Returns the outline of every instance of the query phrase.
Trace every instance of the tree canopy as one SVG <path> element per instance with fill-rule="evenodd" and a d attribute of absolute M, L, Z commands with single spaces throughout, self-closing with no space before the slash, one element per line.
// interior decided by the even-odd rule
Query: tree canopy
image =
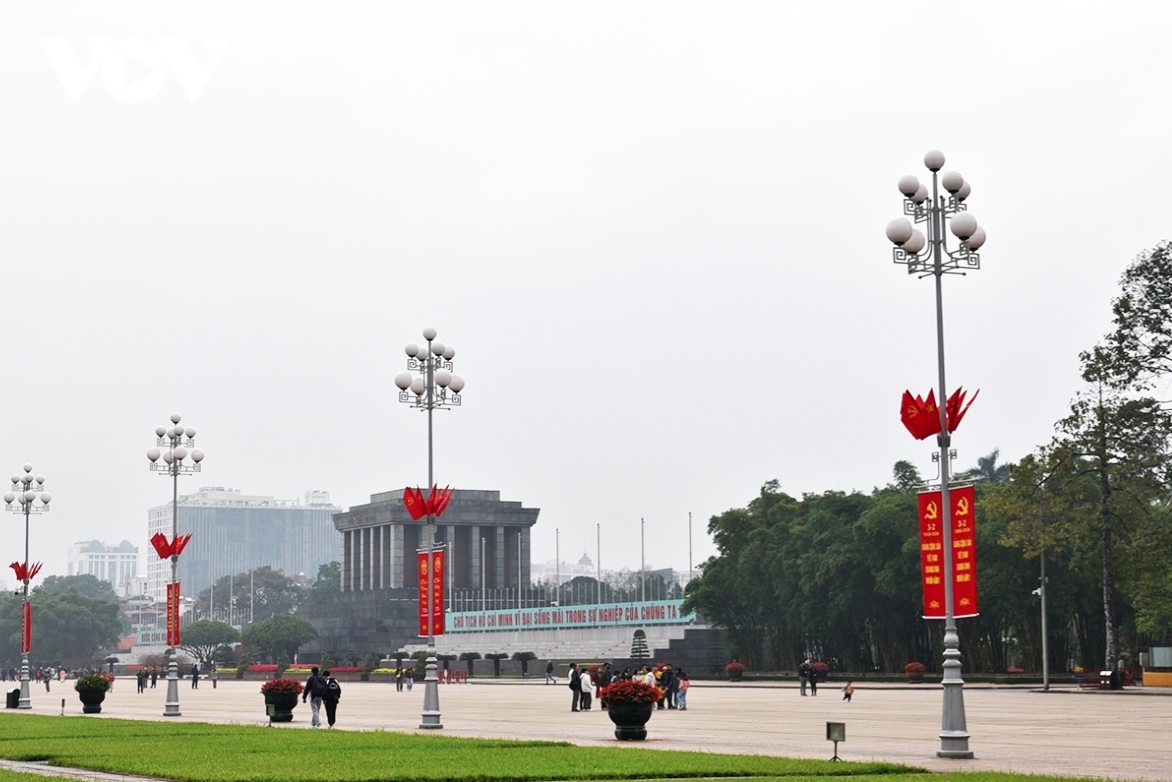
<path fill-rule="evenodd" d="M 119 639 L 121 626 L 118 605 L 114 602 L 83 596 L 74 591 L 52 593 L 38 589 L 32 594 L 33 630 L 31 659 L 38 664 L 70 660 L 87 661 L 97 656 L 100 649 L 116 645 Z M 9 594 L 0 598 L 0 660 L 14 660 L 20 658 L 21 616 L 22 598 Z"/>
<path fill-rule="evenodd" d="M 213 660 L 217 649 L 222 645 L 237 642 L 240 638 L 240 633 L 233 627 L 225 623 L 206 620 L 200 620 L 191 623 L 182 628 L 181 637 L 181 648 L 190 655 L 204 662 Z"/>
<path fill-rule="evenodd" d="M 277 661 L 283 652 L 289 660 L 295 656 L 300 646 L 316 638 L 317 633 L 307 621 L 299 617 L 287 615 L 279 615 L 256 623 L 248 627 L 241 636 L 243 641 L 254 645 L 270 660 Z"/>

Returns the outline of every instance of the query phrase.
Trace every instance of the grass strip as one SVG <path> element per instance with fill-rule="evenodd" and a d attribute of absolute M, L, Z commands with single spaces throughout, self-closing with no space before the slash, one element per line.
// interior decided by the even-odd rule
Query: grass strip
<path fill-rule="evenodd" d="M 550 780 L 619 780 L 714 777 L 823 778 L 830 776 L 884 776 L 884 782 L 917 769 L 890 763 L 836 763 L 765 756 L 659 751 L 630 747 L 579 747 L 567 742 L 490 740 L 374 731 L 320 731 L 247 726 L 0 714 L 0 757 L 16 760 L 42 760 L 54 765 L 193 782 L 535 782 Z"/>

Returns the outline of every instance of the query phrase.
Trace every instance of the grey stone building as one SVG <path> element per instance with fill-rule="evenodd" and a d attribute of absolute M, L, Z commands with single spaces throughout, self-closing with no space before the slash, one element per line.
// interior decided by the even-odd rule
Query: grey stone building
<path fill-rule="evenodd" d="M 363 653 L 373 650 L 388 652 L 418 640 L 417 596 L 418 582 L 416 557 L 426 540 L 425 522 L 412 520 L 403 503 L 403 489 L 372 495 L 370 502 L 333 515 L 333 522 L 341 538 L 341 593 L 327 606 L 307 607 L 306 617 L 318 629 L 319 641 L 306 647 L 306 651 L 353 649 Z M 500 500 L 500 491 L 456 490 L 444 515 L 437 521 L 436 544 L 447 545 L 449 588 L 456 589 L 513 589 L 530 586 L 531 531 L 540 509 L 522 507 L 520 502 Z"/>

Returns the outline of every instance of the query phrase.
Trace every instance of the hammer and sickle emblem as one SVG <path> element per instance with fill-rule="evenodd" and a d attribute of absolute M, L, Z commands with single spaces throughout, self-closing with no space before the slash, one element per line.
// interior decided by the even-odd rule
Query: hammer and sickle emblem
<path fill-rule="evenodd" d="M 420 560 L 420 573 L 425 576 L 427 575 L 428 568 L 426 560 Z"/>
<path fill-rule="evenodd" d="M 929 520 L 934 520 L 938 518 L 938 508 L 935 502 L 931 502 L 926 506 L 925 513 L 925 518 Z"/>
<path fill-rule="evenodd" d="M 969 511 L 969 504 L 967 498 L 963 498 L 958 499 L 957 512 L 959 516 L 963 516 L 968 515 Z"/>

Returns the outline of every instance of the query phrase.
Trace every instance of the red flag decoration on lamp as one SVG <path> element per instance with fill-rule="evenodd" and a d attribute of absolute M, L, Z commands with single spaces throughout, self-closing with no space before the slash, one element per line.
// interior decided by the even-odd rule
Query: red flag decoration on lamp
<path fill-rule="evenodd" d="M 31 581 L 40 571 L 42 567 L 42 563 L 34 563 L 30 566 L 19 562 L 14 562 L 9 565 L 14 571 L 18 580 L 22 582 Z"/>
<path fill-rule="evenodd" d="M 442 515 L 448 506 L 455 490 L 448 486 L 443 490 L 438 490 L 434 484 L 426 499 L 419 488 L 406 488 L 403 497 L 404 504 L 411 518 L 417 521 L 428 514 L 437 517 Z"/>
<path fill-rule="evenodd" d="M 911 395 L 910 391 L 905 391 L 901 403 L 901 420 L 910 433 L 919 441 L 941 432 L 939 412 L 934 395 L 934 391 L 930 391 L 926 398 Z M 949 433 L 955 431 L 969 408 L 978 396 L 979 390 L 973 394 L 967 405 L 965 403 L 966 392 L 959 387 L 946 401 L 945 406 L 946 421 Z"/>
<path fill-rule="evenodd" d="M 173 541 L 169 541 L 162 533 L 156 533 L 150 540 L 160 559 L 168 559 L 173 556 L 178 557 L 192 537 L 190 533 L 186 535 L 177 536 Z"/>

